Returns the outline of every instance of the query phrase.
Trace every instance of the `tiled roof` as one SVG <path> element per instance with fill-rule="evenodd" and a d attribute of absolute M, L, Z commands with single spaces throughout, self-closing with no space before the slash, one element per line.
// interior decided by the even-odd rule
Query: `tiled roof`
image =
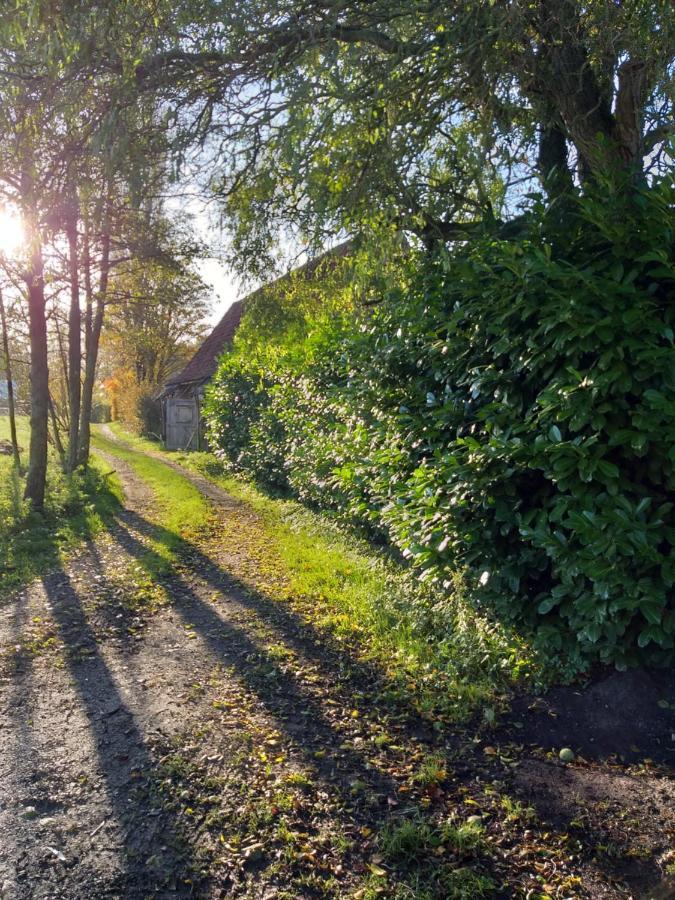
<path fill-rule="evenodd" d="M 175 385 L 204 382 L 210 379 L 216 372 L 219 358 L 225 349 L 232 341 L 242 316 L 246 302 L 252 297 L 281 283 L 292 276 L 312 277 L 322 263 L 332 263 L 346 256 L 351 246 L 351 241 L 341 244 L 273 282 L 260 288 L 245 298 L 232 304 L 211 333 L 205 340 L 185 367 L 166 381 L 165 389 Z"/>
<path fill-rule="evenodd" d="M 216 371 L 219 358 L 226 346 L 231 343 L 242 316 L 245 300 L 241 300 L 232 304 L 210 334 L 205 340 L 181 372 L 170 378 L 167 382 L 167 387 L 172 385 L 205 381 L 212 377 Z"/>

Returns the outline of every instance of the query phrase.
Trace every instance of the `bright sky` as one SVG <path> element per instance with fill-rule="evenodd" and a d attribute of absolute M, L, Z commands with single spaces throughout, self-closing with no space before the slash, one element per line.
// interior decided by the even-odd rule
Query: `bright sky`
<path fill-rule="evenodd" d="M 11 256 L 19 249 L 25 240 L 23 228 L 19 216 L 9 208 L 2 206 L 0 209 L 0 253 L 4 253 Z"/>
<path fill-rule="evenodd" d="M 223 264 L 217 254 L 223 238 L 216 223 L 214 207 L 209 205 L 205 197 L 188 178 L 186 185 L 177 186 L 172 196 L 167 197 L 167 208 L 179 218 L 186 213 L 190 218 L 197 238 L 205 242 L 213 254 L 195 264 L 196 269 L 203 279 L 212 289 L 212 311 L 208 320 L 213 326 L 220 320 L 231 304 L 243 294 L 240 283 Z"/>
<path fill-rule="evenodd" d="M 196 263 L 195 268 L 204 280 L 212 289 L 212 312 L 208 319 L 210 324 L 215 325 L 234 302 L 250 293 L 260 285 L 258 281 L 237 278 L 221 261 L 225 254 L 218 255 L 222 242 L 225 238 L 220 232 L 214 221 L 213 210 L 209 210 L 205 204 L 201 205 L 193 199 L 182 208 L 189 214 L 197 236 L 206 243 L 213 255 Z M 307 259 L 303 253 L 294 258 L 293 267 L 301 264 Z M 270 273 L 270 278 L 279 273 Z"/>
<path fill-rule="evenodd" d="M 214 325 L 220 320 L 231 304 L 251 290 L 252 285 L 242 285 L 221 261 L 217 254 L 221 238 L 205 203 L 194 196 L 182 201 L 178 197 L 170 198 L 167 205 L 178 215 L 182 210 L 192 216 L 192 222 L 198 236 L 206 242 L 214 254 L 196 264 L 196 269 L 204 280 L 212 289 L 212 311 L 208 318 L 209 324 Z M 5 254 L 10 256 L 21 246 L 25 239 L 20 219 L 16 212 L 4 205 L 0 205 L 0 255 Z"/>
<path fill-rule="evenodd" d="M 196 267 L 203 280 L 213 288 L 213 308 L 209 320 L 214 326 L 221 318 L 230 305 L 242 295 L 242 290 L 237 282 L 218 258 L 212 257 L 201 261 Z"/>

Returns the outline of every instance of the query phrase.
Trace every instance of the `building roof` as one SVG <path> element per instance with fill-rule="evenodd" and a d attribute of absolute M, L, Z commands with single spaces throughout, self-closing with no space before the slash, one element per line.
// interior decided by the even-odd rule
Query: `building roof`
<path fill-rule="evenodd" d="M 175 385 L 207 381 L 215 374 L 218 364 L 218 360 L 224 349 L 231 343 L 242 316 L 244 307 L 244 300 L 239 300 L 232 304 L 210 334 L 204 341 L 184 368 L 178 373 L 170 377 L 165 384 L 167 388 Z"/>
<path fill-rule="evenodd" d="M 334 263 L 347 255 L 352 243 L 348 241 L 330 250 L 300 267 L 263 286 L 244 298 L 232 304 L 222 318 L 182 370 L 168 379 L 163 391 L 179 385 L 196 384 L 208 381 L 216 373 L 219 358 L 227 346 L 231 344 L 243 314 L 245 305 L 251 298 L 278 285 L 292 276 L 309 278 L 313 276 L 322 263 Z"/>

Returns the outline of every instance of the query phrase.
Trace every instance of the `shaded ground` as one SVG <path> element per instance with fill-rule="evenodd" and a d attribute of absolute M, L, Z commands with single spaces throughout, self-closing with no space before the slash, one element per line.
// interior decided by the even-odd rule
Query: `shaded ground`
<path fill-rule="evenodd" d="M 620 762 L 637 762 L 646 757 L 672 767 L 675 763 L 675 679 L 671 670 L 633 670 L 624 672 L 611 672 L 582 689 L 578 687 L 561 687 L 553 690 L 545 697 L 534 699 L 527 697 L 517 700 L 512 706 L 512 719 L 521 721 L 520 737 L 550 747 L 569 747 L 592 759 L 608 759 Z M 511 735 L 519 733 L 511 729 Z"/>
<path fill-rule="evenodd" d="M 300 897 L 641 897 L 659 882 L 663 896 L 675 896 L 663 879 L 674 860 L 675 794 L 667 766 L 639 762 L 648 746 L 670 754 L 662 726 L 672 710 L 630 712 L 658 722 L 639 746 L 641 728 L 607 730 L 613 698 L 630 710 L 618 682 L 592 689 L 574 705 L 564 693 L 517 709 L 509 726 L 491 735 L 437 730 L 389 697 L 381 673 L 359 663 L 324 634 L 318 634 L 287 605 L 268 598 L 245 548 L 231 534 L 255 525 L 255 514 L 202 478 L 185 473 L 214 504 L 211 528 L 183 549 L 180 564 L 157 585 L 144 572 L 154 560 L 157 529 L 147 522 L 154 498 L 125 462 L 111 461 L 125 485 L 126 505 L 110 535 L 84 548 L 69 564 L 0 607 L 2 654 L 0 728 L 0 896 L 9 898 Z M 583 756 L 568 766 L 556 760 L 561 738 Z M 654 688 L 657 705 L 670 688 L 664 681 Z M 608 751 L 626 758 L 601 761 Z"/>

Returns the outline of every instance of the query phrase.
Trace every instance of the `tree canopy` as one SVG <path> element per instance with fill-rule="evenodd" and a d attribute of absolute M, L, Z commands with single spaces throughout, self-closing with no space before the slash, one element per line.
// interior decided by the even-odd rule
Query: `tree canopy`
<path fill-rule="evenodd" d="M 540 0 L 536 2 L 362 2 L 272 2 L 261 0 L 255 3 L 183 3 L 172 18 L 165 51 L 147 56 L 135 69 L 136 85 L 156 91 L 177 110 L 177 125 L 202 141 L 210 159 L 210 185 L 222 200 L 234 232 L 233 255 L 255 266 L 280 231 L 295 227 L 304 238 L 320 245 L 328 234 L 393 226 L 427 239 L 455 240 L 514 216 L 519 196 L 541 185 L 551 200 L 593 182 L 608 180 L 616 187 L 644 179 L 667 164 L 666 141 L 672 130 L 673 25 L 668 3 L 627 0 L 619 3 Z"/>
<path fill-rule="evenodd" d="M 0 148 L 0 180 L 5 195 L 21 208 L 29 233 L 30 259 L 24 272 L 31 326 L 34 424 L 28 494 L 39 499 L 46 458 L 48 390 L 44 246 L 68 244 L 69 324 L 69 403 L 73 411 L 71 445 L 79 438 L 74 423 L 79 406 L 80 326 L 95 363 L 95 290 L 87 290 L 86 233 L 93 230 L 103 273 L 113 264 L 127 238 L 112 235 L 114 195 L 136 207 L 168 179 L 185 178 L 198 182 L 217 203 L 230 237 L 227 256 L 235 268 L 259 278 L 269 274 L 281 244 L 317 250 L 348 235 L 369 242 L 374 257 L 402 238 L 427 249 L 486 235 L 518 237 L 523 203 L 540 193 L 546 214 L 558 222 L 578 194 L 639 195 L 640 189 L 671 164 L 674 24 L 666 0 L 456 0 L 293 0 L 136 0 L 83 2 L 20 0 L 5 15 L 0 26 L 0 87 L 4 136 Z M 84 381 L 82 443 L 87 447 L 86 417 L 93 377 L 90 364 Z M 105 274 L 97 288 L 102 311 L 109 278 Z M 88 299 L 81 324 L 78 292 L 82 286 Z M 71 465 L 84 455 L 70 451 Z"/>

